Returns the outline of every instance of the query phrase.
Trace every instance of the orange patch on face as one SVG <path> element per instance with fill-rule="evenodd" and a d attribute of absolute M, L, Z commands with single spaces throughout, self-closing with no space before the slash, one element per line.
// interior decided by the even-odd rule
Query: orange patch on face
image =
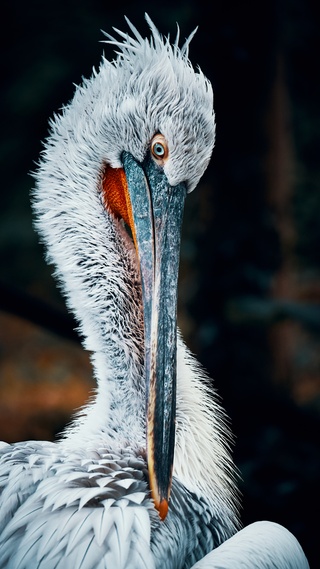
<path fill-rule="evenodd" d="M 136 238 L 134 222 L 128 186 L 124 169 L 120 168 L 113 168 L 107 164 L 102 181 L 102 192 L 105 203 L 117 218 L 122 218 L 130 228 L 136 246 Z"/>

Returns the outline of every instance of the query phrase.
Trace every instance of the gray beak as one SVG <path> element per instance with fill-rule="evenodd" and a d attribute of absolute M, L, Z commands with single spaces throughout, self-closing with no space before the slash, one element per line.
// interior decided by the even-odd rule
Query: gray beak
<path fill-rule="evenodd" d="M 175 436 L 176 392 L 177 290 L 180 248 L 180 236 L 186 188 L 183 183 L 174 187 L 170 186 L 162 168 L 149 156 L 140 164 L 128 153 L 123 153 L 122 159 L 127 181 L 132 211 L 134 239 L 139 260 L 142 288 L 144 323 L 145 361 L 147 448 L 147 458 L 151 493 L 161 518 L 164 519 L 167 513 L 172 480 Z"/>

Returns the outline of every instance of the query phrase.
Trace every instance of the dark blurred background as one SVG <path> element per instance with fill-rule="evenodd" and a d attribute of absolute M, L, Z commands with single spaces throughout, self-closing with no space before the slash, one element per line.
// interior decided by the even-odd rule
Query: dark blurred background
<path fill-rule="evenodd" d="M 71 411 L 83 404 L 93 386 L 88 355 L 83 352 L 54 281 L 33 228 L 29 199 L 33 182 L 31 176 L 47 131 L 47 119 L 73 96 L 74 84 L 91 75 L 92 66 L 98 66 L 103 49 L 108 58 L 114 58 L 112 48 L 98 42 L 103 38 L 100 28 L 110 32 L 112 25 L 125 30 L 124 13 L 143 33 L 149 33 L 143 15 L 146 10 L 163 33 L 174 35 L 178 21 L 183 39 L 199 24 L 199 29 L 190 47 L 192 63 L 199 64 L 214 86 L 217 124 L 217 139 L 212 162 L 198 189 L 187 199 L 181 262 L 179 320 L 185 339 L 214 380 L 228 412 L 235 435 L 235 460 L 242 473 L 243 523 L 265 518 L 284 524 L 298 537 L 313 567 L 319 566 L 316 520 L 319 506 L 320 316 L 320 145 L 319 14 L 312 0 L 263 0 L 259 2 L 168 0 L 157 3 L 119 1 L 114 5 L 98 0 L 41 2 L 36 0 L 5 2 L 2 9 L 1 52 L 2 105 L 1 110 L 0 304 L 0 439 L 11 441 L 33 438 L 53 438 L 70 418 Z"/>

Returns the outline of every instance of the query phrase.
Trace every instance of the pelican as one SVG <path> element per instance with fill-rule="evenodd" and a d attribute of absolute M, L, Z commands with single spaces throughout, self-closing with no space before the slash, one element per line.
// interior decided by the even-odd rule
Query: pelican
<path fill-rule="evenodd" d="M 195 188 L 211 157 L 215 136 L 212 87 L 199 69 L 193 70 L 187 51 L 193 34 L 179 48 L 179 32 L 173 44 L 161 35 L 147 15 L 151 38 L 144 39 L 128 20 L 128 34 L 115 29 L 119 39 L 107 34 L 107 42 L 116 46 L 117 56 L 112 63 L 103 58 L 99 71 L 77 88 L 73 100 L 53 119 L 37 171 L 33 202 L 39 231 L 47 249 L 48 262 L 53 263 L 70 310 L 76 315 L 85 348 L 91 352 L 97 387 L 94 398 L 76 417 L 57 442 L 32 441 L 0 446 L 0 569 L 178 569 L 218 567 L 270 567 L 303 569 L 309 567 L 300 545 L 286 529 L 266 521 L 239 530 L 237 476 L 230 454 L 231 437 L 224 412 L 215 394 L 209 391 L 206 375 L 184 344 L 177 328 L 176 302 L 181 222 L 186 195 Z"/>

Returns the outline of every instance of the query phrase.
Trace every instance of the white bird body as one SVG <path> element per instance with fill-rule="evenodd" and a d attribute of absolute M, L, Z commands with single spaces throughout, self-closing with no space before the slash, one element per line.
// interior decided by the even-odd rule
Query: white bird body
<path fill-rule="evenodd" d="M 233 568 L 242 569 L 254 568 L 259 569 L 309 569 L 309 564 L 298 541 L 287 529 L 280 525 L 272 522 L 264 521 L 253 523 L 244 528 L 214 550 L 208 554 L 194 565 L 193 569 L 229 569 Z"/>
<path fill-rule="evenodd" d="M 146 434 L 146 391 L 144 343 L 146 333 L 141 305 L 143 293 L 136 247 L 124 226 L 105 199 L 102 188 L 106 168 L 123 169 L 123 153 L 129 153 L 142 164 L 156 133 L 161 133 L 170 149 L 169 158 L 154 169 L 166 177 L 172 190 L 184 183 L 189 192 L 193 189 L 207 166 L 213 146 L 215 130 L 211 87 L 200 71 L 195 73 L 188 59 L 188 41 L 181 49 L 163 39 L 148 18 L 154 39 L 145 41 L 129 23 L 136 38 L 121 33 L 124 43 L 111 40 L 122 51 L 115 62 L 103 61 L 99 72 L 77 89 L 73 100 L 51 124 L 51 129 L 36 177 L 37 183 L 34 200 L 38 228 L 47 247 L 49 261 L 54 263 L 69 306 L 79 321 L 85 347 L 90 351 L 98 388 L 94 398 L 56 443 L 34 441 L 0 446 L 0 569 L 141 569 L 146 568 L 187 569 L 238 531 L 236 476 L 229 452 L 230 436 L 223 411 L 214 393 L 208 391 L 206 375 L 178 336 L 176 371 L 177 390 L 174 468 L 168 515 L 162 522 L 150 494 Z"/>

